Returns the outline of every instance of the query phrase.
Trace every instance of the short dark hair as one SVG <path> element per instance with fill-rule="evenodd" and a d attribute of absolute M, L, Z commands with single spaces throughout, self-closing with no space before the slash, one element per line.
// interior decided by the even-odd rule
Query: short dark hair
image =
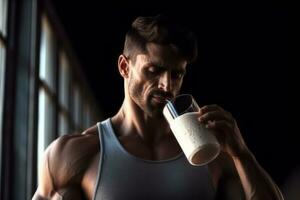
<path fill-rule="evenodd" d="M 163 15 L 159 15 L 151 17 L 137 17 L 133 22 L 129 30 L 126 35 L 123 53 L 125 56 L 131 58 L 134 63 L 138 53 L 146 53 L 146 44 L 152 42 L 157 44 L 166 45 L 172 44 L 178 49 L 179 55 L 186 59 L 188 63 L 195 61 L 197 57 L 197 39 L 194 33 L 190 30 L 176 22 L 172 20 L 168 17 Z"/>

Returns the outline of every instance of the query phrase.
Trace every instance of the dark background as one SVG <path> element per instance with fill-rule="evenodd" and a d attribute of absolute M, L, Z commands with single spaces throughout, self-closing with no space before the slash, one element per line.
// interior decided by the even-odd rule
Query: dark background
<path fill-rule="evenodd" d="M 188 72 L 181 92 L 193 94 L 201 105 L 215 103 L 221 105 L 235 116 L 247 143 L 256 156 L 261 165 L 270 173 L 272 177 L 281 187 L 285 186 L 287 179 L 299 164 L 297 157 L 296 142 L 292 138 L 293 131 L 291 127 L 291 106 L 289 89 L 290 79 L 288 73 L 288 13 L 287 6 L 281 2 L 263 1 L 208 3 L 182 1 L 177 3 L 164 3 L 152 1 L 142 1 L 138 3 L 93 1 L 81 1 L 69 3 L 63 1 L 55 0 L 53 3 L 65 29 L 79 58 L 90 85 L 101 107 L 104 117 L 109 117 L 116 113 L 123 100 L 123 81 L 117 70 L 117 59 L 122 50 L 125 34 L 133 19 L 140 15 L 146 16 L 161 13 L 166 13 L 176 18 L 195 32 L 199 40 L 199 59 L 188 68 Z"/>

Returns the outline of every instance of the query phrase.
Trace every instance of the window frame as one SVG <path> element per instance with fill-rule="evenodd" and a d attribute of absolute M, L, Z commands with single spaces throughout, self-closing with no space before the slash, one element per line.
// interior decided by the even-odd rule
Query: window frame
<path fill-rule="evenodd" d="M 57 42 L 54 65 L 56 69 L 54 74 L 55 78 L 55 93 L 48 92 L 51 99 L 56 102 L 54 108 L 55 112 L 53 138 L 58 137 L 58 122 L 60 113 L 67 117 L 70 131 L 76 127 L 74 121 L 71 116 L 71 110 L 64 109 L 58 102 L 59 89 L 58 52 L 61 47 L 65 50 L 68 58 L 72 63 L 72 74 L 70 71 L 70 84 L 69 89 L 71 94 L 73 80 L 79 81 L 82 95 L 87 95 L 88 102 L 93 104 L 92 116 L 93 120 L 102 118 L 96 103 L 91 94 L 92 94 L 87 85 L 87 80 L 82 75 L 79 62 L 75 55 L 53 8 L 50 1 L 29 0 L 25 2 L 21 1 L 8 1 L 7 22 L 7 34 L 0 33 L 0 43 L 5 45 L 5 75 L 3 95 L 3 122 L 0 134 L 0 147 L 1 166 L 0 199 L 6 200 L 23 199 L 31 199 L 37 187 L 37 165 L 38 157 L 37 153 L 38 145 L 38 112 L 39 92 L 42 87 L 46 91 L 51 91 L 44 80 L 39 79 L 39 63 L 42 15 L 46 15 L 53 26 L 54 32 L 58 38 Z M 86 128 L 80 125 L 80 129 Z M 69 105 L 72 104 L 70 99 Z"/>
<path fill-rule="evenodd" d="M 0 193 L 2 193 L 4 183 L 2 182 L 3 172 L 3 164 L 4 160 L 3 151 L 4 138 L 3 133 L 4 133 L 3 129 L 4 119 L 4 102 L 5 98 L 4 97 L 5 81 L 6 65 L 7 45 L 7 38 L 6 31 L 8 23 L 7 24 L 8 17 L 7 19 L 8 4 L 7 0 L 0 0 L 2 2 L 1 5 L 2 12 L 0 17 L 3 19 L 1 19 L 0 32 L 0 181 L 1 179 L 0 186 Z"/>

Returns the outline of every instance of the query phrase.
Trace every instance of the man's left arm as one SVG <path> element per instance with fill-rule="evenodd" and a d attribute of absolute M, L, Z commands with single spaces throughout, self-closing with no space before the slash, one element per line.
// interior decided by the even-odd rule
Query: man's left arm
<path fill-rule="evenodd" d="M 256 160 L 253 154 L 248 152 L 241 155 L 232 157 L 236 169 L 240 178 L 241 183 L 243 187 L 245 193 L 246 199 L 262 199 L 266 200 L 270 199 L 274 200 L 279 199 L 281 200 L 284 199 L 278 187 L 267 173 L 259 164 Z"/>
<path fill-rule="evenodd" d="M 207 128 L 214 130 L 215 135 L 220 143 L 222 148 L 222 151 L 232 158 L 233 164 L 234 162 L 232 171 L 236 171 L 244 192 L 246 199 L 253 200 L 262 200 L 260 199 L 269 200 L 282 200 L 284 199 L 279 189 L 272 179 L 258 163 L 253 155 L 248 148 L 245 143 L 235 120 L 230 113 L 226 111 L 222 108 L 216 105 L 208 105 L 201 108 L 199 114 L 199 122 L 206 124 Z M 224 177 L 228 180 L 232 179 L 229 177 Z"/>

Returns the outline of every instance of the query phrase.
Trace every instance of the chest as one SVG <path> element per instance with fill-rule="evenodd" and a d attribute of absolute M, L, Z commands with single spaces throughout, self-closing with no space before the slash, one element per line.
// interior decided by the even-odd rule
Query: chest
<path fill-rule="evenodd" d="M 165 181 L 165 187 L 174 187 L 168 180 L 174 180 L 186 182 L 179 188 L 185 188 L 187 192 L 189 189 L 185 186 L 189 185 L 188 182 L 191 181 L 197 183 L 197 180 L 207 182 L 214 185 L 214 181 L 210 179 L 208 166 L 206 170 L 198 170 L 194 167 L 191 166 L 187 163 L 176 163 L 162 169 L 154 168 L 154 171 L 166 171 L 177 174 L 176 177 L 165 172 L 163 176 L 153 173 L 152 169 L 143 172 L 144 166 L 138 168 L 134 168 L 138 165 L 134 165 L 126 169 L 113 171 L 109 169 L 109 162 L 106 163 L 102 170 L 102 174 L 109 176 L 110 173 L 113 177 L 109 178 L 118 180 L 119 184 L 128 185 L 129 180 L 136 179 L 131 183 L 135 183 L 135 187 L 142 186 L 147 188 L 147 185 L 151 185 L 150 181 L 145 182 L 144 179 L 152 180 L 153 187 L 156 187 L 156 181 L 160 182 Z M 157 161 L 162 160 L 166 160 L 175 157 L 181 153 L 181 149 L 176 140 L 171 139 L 162 141 L 157 144 L 155 148 L 152 148 L 138 140 L 134 140 L 131 138 L 119 138 L 119 141 L 123 148 L 130 154 L 142 159 Z M 88 199 L 92 200 L 97 184 L 97 180 L 99 168 L 100 156 L 100 151 L 94 157 L 83 177 L 82 188 Z M 103 185 L 104 189 L 107 194 L 112 192 L 107 185 Z M 139 179 L 139 175 L 135 175 L 135 172 L 144 173 L 142 179 Z M 124 172 L 129 175 L 123 180 L 119 178 L 124 176 Z M 160 192 L 160 188 L 156 188 L 156 192 Z M 116 159 L 111 156 L 108 160 Z M 159 181 L 157 177 L 163 178 Z M 184 154 L 183 156 L 182 160 L 185 160 Z M 190 180 L 185 178 L 190 176 Z M 122 185 L 118 185 L 118 187 L 123 187 Z M 145 177 L 145 173 L 148 177 Z"/>
<path fill-rule="evenodd" d="M 97 199 L 105 199 L 109 200 L 124 199 L 213 199 L 214 193 L 210 176 L 209 171 L 207 167 L 195 167 L 190 165 L 183 154 L 163 161 L 153 161 L 137 159 L 125 153 L 112 151 L 105 154 L 101 160 L 102 163 L 96 191 L 95 195 Z"/>
<path fill-rule="evenodd" d="M 119 142 L 126 151 L 134 156 L 142 159 L 151 160 L 163 160 L 175 157 L 182 151 L 180 147 L 175 139 L 166 139 L 161 141 L 152 147 L 146 144 L 140 140 L 136 138 L 128 137 L 117 138 Z M 88 198 L 88 199 L 92 199 L 96 184 L 99 167 L 100 155 L 99 151 L 94 157 L 91 162 L 84 175 L 82 181 L 82 187 L 84 191 Z"/>
<path fill-rule="evenodd" d="M 168 159 L 176 156 L 182 152 L 182 151 L 179 145 L 174 137 L 171 137 L 165 138 L 158 142 L 153 144 L 148 144 L 140 139 L 138 138 L 124 137 L 120 137 L 119 141 L 121 145 L 128 153 L 133 155 L 139 158 L 143 159 L 156 161 Z"/>

